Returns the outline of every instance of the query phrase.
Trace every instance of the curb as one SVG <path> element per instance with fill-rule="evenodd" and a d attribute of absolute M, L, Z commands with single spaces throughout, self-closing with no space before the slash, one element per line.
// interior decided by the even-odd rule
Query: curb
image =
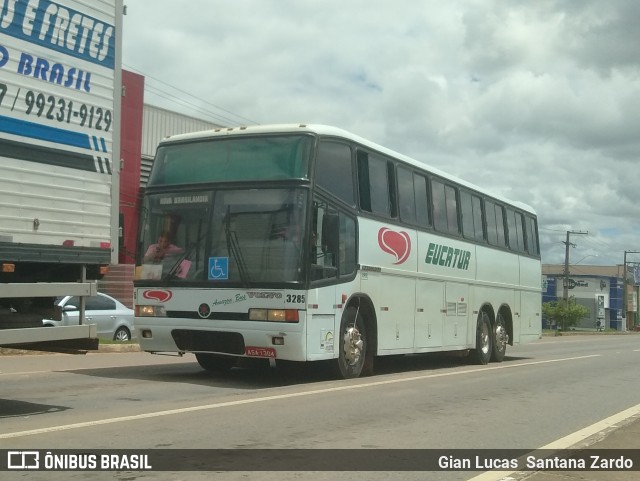
<path fill-rule="evenodd" d="M 138 343 L 124 343 L 120 344 L 99 344 L 97 351 L 87 351 L 87 353 L 99 353 L 142 352 Z M 41 351 L 33 350 L 27 350 L 7 348 L 0 348 L 0 357 L 5 356 L 30 355 L 37 355 L 56 354 L 56 352 Z"/>
<path fill-rule="evenodd" d="M 135 343 L 124 343 L 120 344 L 98 344 L 98 352 L 140 352 L 140 344 Z M 94 352 L 93 350 L 88 352 Z"/>
<path fill-rule="evenodd" d="M 107 352 L 105 353 L 114 352 L 140 352 L 141 350 L 139 344 L 135 343 L 124 343 L 120 344 L 99 344 L 98 352 Z"/>

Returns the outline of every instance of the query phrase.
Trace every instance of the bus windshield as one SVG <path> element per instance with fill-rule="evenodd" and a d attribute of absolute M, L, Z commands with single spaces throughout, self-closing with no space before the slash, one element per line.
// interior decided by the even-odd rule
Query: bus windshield
<path fill-rule="evenodd" d="M 242 189 L 209 191 L 201 193 L 167 193 L 146 195 L 145 202 L 137 279 L 173 280 L 177 282 L 218 282 L 230 287 L 240 285 L 245 287 L 277 283 L 303 282 L 303 236 L 308 190 L 293 188 L 274 188 L 270 189 Z"/>
<path fill-rule="evenodd" d="M 159 146 L 148 186 L 185 184 L 211 182 L 298 179 L 309 179 L 309 160 L 314 138 L 308 135 L 279 135 L 276 136 L 219 138 L 168 144 Z"/>

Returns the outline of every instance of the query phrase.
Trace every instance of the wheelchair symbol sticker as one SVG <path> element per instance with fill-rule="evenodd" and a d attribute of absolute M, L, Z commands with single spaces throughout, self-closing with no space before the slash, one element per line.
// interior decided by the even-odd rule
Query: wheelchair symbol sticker
<path fill-rule="evenodd" d="M 208 280 L 228 280 L 228 271 L 229 261 L 228 257 L 213 257 L 209 259 Z"/>

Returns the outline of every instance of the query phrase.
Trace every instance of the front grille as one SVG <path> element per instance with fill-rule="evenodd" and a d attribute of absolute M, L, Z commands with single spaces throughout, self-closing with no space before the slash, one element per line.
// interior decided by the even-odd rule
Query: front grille
<path fill-rule="evenodd" d="M 243 336 L 239 333 L 219 331 L 211 331 L 180 329 L 172 330 L 172 336 L 178 348 L 182 351 L 205 352 L 214 352 L 241 355 L 245 353 L 245 346 Z"/>
<path fill-rule="evenodd" d="M 244 321 L 248 321 L 249 317 L 247 312 L 240 313 L 224 312 L 217 312 L 213 311 L 207 318 L 213 320 Z M 192 319 L 200 319 L 203 318 L 197 314 L 199 313 L 192 311 L 167 311 L 167 317 L 177 318 Z"/>

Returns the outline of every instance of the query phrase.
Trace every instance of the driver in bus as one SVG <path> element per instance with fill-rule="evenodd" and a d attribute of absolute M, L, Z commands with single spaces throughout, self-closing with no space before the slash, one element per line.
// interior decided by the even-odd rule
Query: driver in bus
<path fill-rule="evenodd" d="M 160 263 L 167 255 L 175 255 L 180 254 L 185 251 L 171 242 L 169 233 L 165 231 L 161 233 L 158 239 L 158 242 L 150 245 L 144 256 L 144 262 Z"/>

